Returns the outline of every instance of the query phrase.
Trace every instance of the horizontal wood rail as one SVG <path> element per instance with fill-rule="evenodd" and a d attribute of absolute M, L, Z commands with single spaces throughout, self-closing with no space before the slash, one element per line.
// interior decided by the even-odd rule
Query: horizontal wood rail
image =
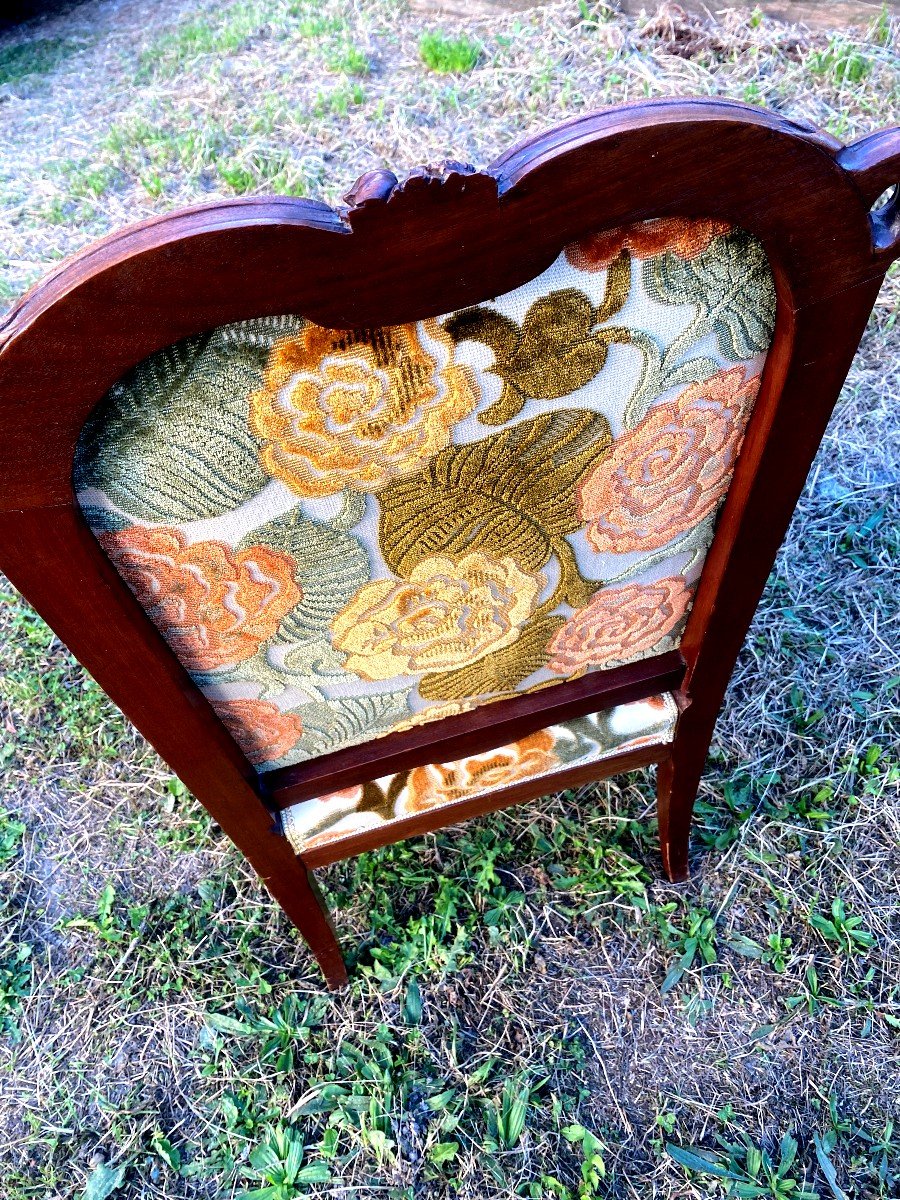
<path fill-rule="evenodd" d="M 435 762 L 446 762 L 501 746 L 546 727 L 618 705 L 642 699 L 679 687 L 685 675 L 685 661 L 677 650 L 607 670 L 589 673 L 578 679 L 478 707 L 470 712 L 454 715 L 294 765 L 263 773 L 260 778 L 266 802 L 278 811 L 308 799 L 386 775 Z"/>

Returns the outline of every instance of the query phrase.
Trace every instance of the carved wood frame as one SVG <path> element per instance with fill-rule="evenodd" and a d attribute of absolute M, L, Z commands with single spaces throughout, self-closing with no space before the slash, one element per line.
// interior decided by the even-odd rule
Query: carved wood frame
<path fill-rule="evenodd" d="M 822 133 L 735 102 L 668 99 L 629 106 L 573 120 L 514 148 L 481 173 L 456 162 L 414 172 L 401 185 L 389 171 L 372 172 L 354 185 L 341 212 L 311 201 L 275 197 L 220 202 L 153 219 L 106 238 L 65 263 L 21 300 L 0 327 L 0 567 L 238 845 L 309 943 L 331 987 L 346 982 L 346 968 L 310 869 L 327 861 L 539 794 L 657 761 L 661 853 L 671 878 L 685 878 L 691 809 L 717 714 L 738 652 L 887 268 L 900 253 L 900 209 L 896 196 L 873 213 L 874 201 L 900 178 L 900 129 L 877 133 L 846 148 Z M 72 461 L 77 437 L 90 411 L 117 379 L 146 356 L 191 334 L 249 317 L 294 312 L 335 328 L 396 324 L 442 314 L 509 291 L 546 270 L 566 243 L 595 230 L 661 216 L 722 218 L 759 237 L 769 256 L 777 291 L 776 329 L 756 406 L 679 651 L 572 681 L 258 777 L 90 534 L 72 491 Z M 553 722 L 661 691 L 674 690 L 681 712 L 672 746 L 640 750 L 477 800 L 418 816 L 298 858 L 280 831 L 277 811 L 303 798 L 403 768 L 487 749 Z"/>

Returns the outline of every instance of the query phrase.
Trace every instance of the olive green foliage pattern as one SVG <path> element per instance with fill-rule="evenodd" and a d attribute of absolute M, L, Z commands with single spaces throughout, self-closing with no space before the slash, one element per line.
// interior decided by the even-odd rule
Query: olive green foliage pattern
<path fill-rule="evenodd" d="M 282 620 L 276 635 L 278 642 L 305 642 L 326 638 L 333 616 L 370 577 L 370 565 L 365 549 L 359 540 L 333 524 L 307 519 L 298 507 L 253 530 L 239 543 L 238 549 L 259 545 L 267 545 L 289 556 L 295 564 L 295 580 L 302 592 L 302 601 Z M 359 520 L 364 506 L 360 495 L 348 493 L 348 508 Z"/>
<path fill-rule="evenodd" d="M 248 427 L 248 397 L 262 382 L 268 351 L 277 338 L 300 327 L 300 320 L 291 317 L 229 326 L 177 343 L 144 360 L 111 389 L 82 432 L 75 463 L 75 490 L 101 489 L 117 507 L 145 522 L 174 523 L 217 516 L 234 509 L 257 494 L 269 480 L 258 461 L 257 444 Z"/>
<path fill-rule="evenodd" d="M 511 319 L 489 307 L 473 308 L 452 316 L 443 326 L 457 341 L 474 340 L 488 345 L 495 355 L 490 371 L 504 381 L 500 398 L 479 416 L 484 424 L 503 424 L 516 416 L 528 399 L 556 399 L 582 388 L 598 375 L 606 363 L 609 346 L 615 342 L 626 343 L 631 340 L 628 329 L 597 328 L 622 308 L 630 292 L 630 258 L 625 252 L 609 267 L 606 296 L 596 310 L 588 296 L 574 288 L 559 289 L 535 301 L 529 308 L 520 327 Z"/>
<path fill-rule="evenodd" d="M 683 259 L 671 252 L 646 260 L 643 269 L 644 286 L 651 297 L 661 303 L 697 305 L 697 297 L 703 297 L 703 309 L 690 329 L 694 338 L 706 327 L 714 331 L 721 354 L 733 360 L 745 359 L 767 348 L 771 340 L 775 311 L 775 290 L 765 253 L 759 242 L 743 231 L 735 230 L 718 238 L 704 251 L 692 259 Z"/>

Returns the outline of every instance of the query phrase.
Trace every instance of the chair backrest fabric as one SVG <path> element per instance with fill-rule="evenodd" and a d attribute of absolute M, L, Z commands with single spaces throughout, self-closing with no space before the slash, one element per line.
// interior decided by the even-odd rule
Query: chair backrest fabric
<path fill-rule="evenodd" d="M 107 555 L 248 757 L 260 769 L 286 766 L 427 721 L 677 647 L 754 403 L 774 326 L 775 292 L 765 251 L 747 232 L 709 219 L 662 219 L 594 234 L 566 247 L 549 269 L 522 287 L 471 308 L 400 327 L 328 330 L 292 314 L 219 327 L 155 353 L 112 388 L 84 427 L 75 460 L 75 486 L 81 509 Z"/>

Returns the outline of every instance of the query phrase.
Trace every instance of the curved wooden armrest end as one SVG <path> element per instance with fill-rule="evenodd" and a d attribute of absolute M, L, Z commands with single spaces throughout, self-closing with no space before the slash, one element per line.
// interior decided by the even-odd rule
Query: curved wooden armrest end
<path fill-rule="evenodd" d="M 900 256 L 900 129 L 896 127 L 879 131 L 847 146 L 837 156 L 838 163 L 853 179 L 867 203 L 874 207 L 871 215 L 874 251 L 879 262 L 891 262 Z M 883 193 L 892 188 L 894 192 L 887 202 L 875 209 L 876 202 Z"/>

